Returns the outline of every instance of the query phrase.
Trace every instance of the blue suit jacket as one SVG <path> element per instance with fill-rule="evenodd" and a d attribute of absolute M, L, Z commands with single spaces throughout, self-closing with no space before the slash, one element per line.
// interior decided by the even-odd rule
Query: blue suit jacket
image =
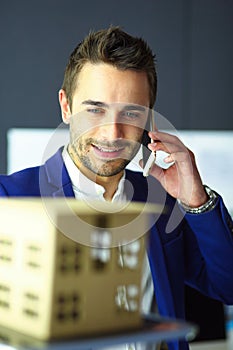
<path fill-rule="evenodd" d="M 144 178 L 142 174 L 127 170 L 125 190 L 128 197 L 134 201 L 165 202 L 169 211 L 160 216 L 151 230 L 148 249 L 148 253 L 155 289 L 156 298 L 161 315 L 170 317 L 183 318 L 185 314 L 184 305 L 184 284 L 186 283 L 203 293 L 224 303 L 233 304 L 233 246 L 232 221 L 220 197 L 216 207 L 212 211 L 197 215 L 189 214 L 183 215 L 175 200 L 165 192 L 158 182 L 152 177 Z M 56 197 L 65 196 L 70 197 L 74 196 L 70 179 L 62 159 L 60 150 L 42 166 L 26 169 L 8 176 L 4 175 L 0 176 L 0 196 L 45 196 Z M 173 342 L 169 344 L 169 349 L 188 349 L 187 344 L 183 342 Z"/>

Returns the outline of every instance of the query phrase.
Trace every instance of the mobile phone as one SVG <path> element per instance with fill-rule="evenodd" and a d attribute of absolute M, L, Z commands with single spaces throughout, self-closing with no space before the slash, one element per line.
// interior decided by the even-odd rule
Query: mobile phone
<path fill-rule="evenodd" d="M 143 152 L 143 165 L 144 163 L 143 172 L 143 176 L 147 177 L 148 176 L 153 165 L 156 159 L 156 152 L 148 150 L 148 143 L 153 143 L 153 140 L 149 138 L 148 133 L 149 130 L 154 131 L 155 126 L 154 125 L 154 120 L 153 113 L 150 112 L 150 116 L 149 114 L 148 119 L 144 132 L 143 133 L 142 141 L 143 147 L 142 154 Z"/>

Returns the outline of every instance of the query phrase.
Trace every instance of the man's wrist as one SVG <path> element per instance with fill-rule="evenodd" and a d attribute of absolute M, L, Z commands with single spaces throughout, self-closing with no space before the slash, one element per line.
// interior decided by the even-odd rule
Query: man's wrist
<path fill-rule="evenodd" d="M 204 188 L 207 194 L 208 198 L 209 198 L 207 202 L 198 207 L 194 208 L 187 205 L 179 201 L 180 206 L 187 212 L 185 213 L 195 214 L 199 214 L 207 212 L 215 208 L 217 202 L 218 196 L 213 190 L 208 187 L 209 186 L 204 185 Z"/>

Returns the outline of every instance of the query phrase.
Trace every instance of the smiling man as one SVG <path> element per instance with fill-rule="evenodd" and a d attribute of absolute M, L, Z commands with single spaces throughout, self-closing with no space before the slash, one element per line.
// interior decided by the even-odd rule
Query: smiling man
<path fill-rule="evenodd" d="M 74 197 L 78 199 L 95 199 L 114 202 L 127 200 L 157 203 L 162 201 L 166 206 L 166 214 L 162 214 L 151 229 L 148 248 L 148 255 L 150 267 L 145 273 L 151 283 L 150 293 L 146 297 L 147 311 L 151 309 L 151 304 L 154 294 L 160 315 L 181 318 L 185 318 L 184 295 L 184 284 L 189 285 L 201 292 L 224 303 L 233 303 L 233 223 L 220 195 L 203 184 L 196 165 L 194 155 L 176 136 L 157 130 L 148 133 L 147 125 L 156 99 L 157 83 L 154 55 L 144 40 L 133 37 L 116 27 L 90 33 L 74 50 L 67 65 L 62 89 L 58 92 L 63 121 L 70 125 L 70 143 L 61 149 L 44 164 L 38 167 L 23 170 L 8 176 L 0 175 L 0 197 L 23 196 Z M 144 178 L 141 172 L 133 172 L 125 168 L 137 152 L 145 135 L 152 140 L 147 147 L 154 152 L 161 150 L 169 153 L 165 160 L 170 166 L 166 169 L 162 169 L 155 164 L 151 167 L 150 177 Z M 188 349 L 188 344 L 184 341 L 175 341 L 168 344 L 169 349 Z"/>

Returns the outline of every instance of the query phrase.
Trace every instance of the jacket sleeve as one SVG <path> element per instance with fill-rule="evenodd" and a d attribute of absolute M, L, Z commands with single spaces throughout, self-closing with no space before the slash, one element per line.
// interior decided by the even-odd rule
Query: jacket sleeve
<path fill-rule="evenodd" d="M 225 206 L 221 197 L 219 197 L 217 204 L 211 211 L 200 214 L 185 214 L 186 223 L 184 230 L 186 270 L 186 280 L 189 285 L 198 289 L 202 292 L 227 304 L 233 304 L 233 222 Z"/>

